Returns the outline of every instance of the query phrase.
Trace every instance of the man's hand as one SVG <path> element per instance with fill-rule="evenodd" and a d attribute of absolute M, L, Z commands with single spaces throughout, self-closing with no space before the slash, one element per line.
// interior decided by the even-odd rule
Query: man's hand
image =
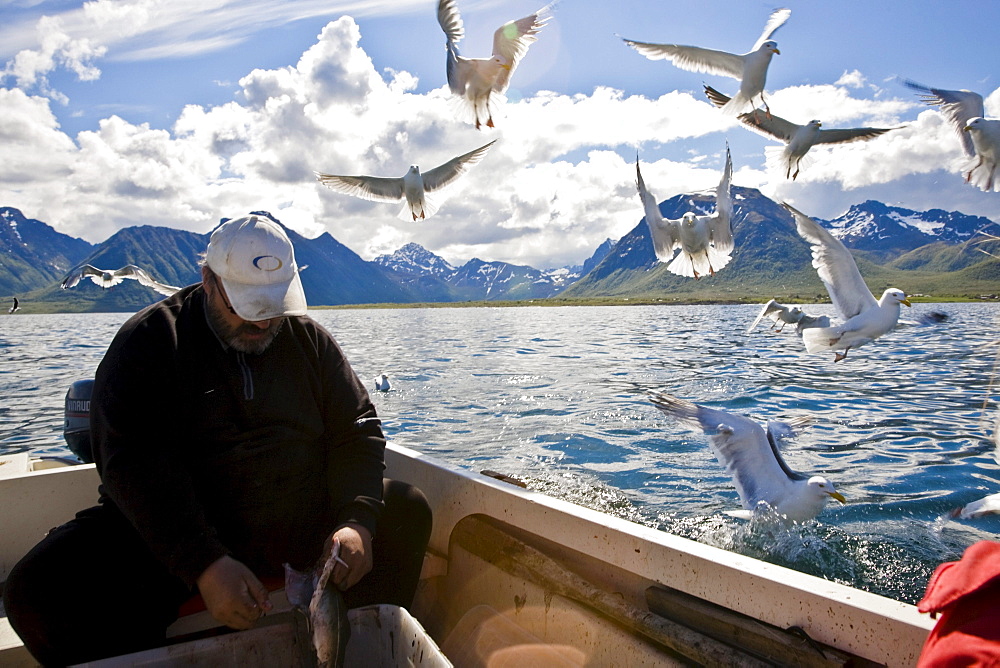
<path fill-rule="evenodd" d="M 239 561 L 227 555 L 220 558 L 214 562 L 198 577 L 196 584 L 208 610 L 216 620 L 234 629 L 243 630 L 251 628 L 262 615 L 271 609 L 267 590 L 249 568 Z"/>
<path fill-rule="evenodd" d="M 342 526 L 332 533 L 327 539 L 324 552 L 324 558 L 328 557 L 332 548 L 335 536 L 340 544 L 339 557 L 341 561 L 337 563 L 332 575 L 335 585 L 342 591 L 350 588 L 355 584 L 372 569 L 372 537 L 370 532 L 363 526 L 351 523 Z"/>

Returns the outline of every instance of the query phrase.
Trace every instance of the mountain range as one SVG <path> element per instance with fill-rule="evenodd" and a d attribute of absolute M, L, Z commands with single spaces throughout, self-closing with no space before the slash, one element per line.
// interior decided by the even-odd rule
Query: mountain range
<path fill-rule="evenodd" d="M 310 305 L 530 300 L 558 297 L 560 301 L 606 298 L 636 298 L 663 301 L 761 301 L 772 297 L 792 301 L 826 301 L 825 291 L 812 267 L 808 246 L 799 238 L 789 212 L 753 188 L 733 187 L 735 252 L 731 263 L 716 275 L 694 280 L 673 275 L 656 259 L 644 218 L 619 241 L 605 240 L 583 265 L 549 270 L 475 258 L 458 267 L 413 242 L 368 262 L 327 233 L 310 240 L 285 227 L 293 244 Z M 69 291 L 58 286 L 70 269 L 85 263 L 113 270 L 130 263 L 143 267 L 160 282 L 180 286 L 200 280 L 198 261 L 211 235 L 153 226 L 126 227 L 98 245 L 63 234 L 12 207 L 0 207 L 0 295 L 19 298 L 25 312 L 80 311 L 133 311 L 160 298 L 155 292 L 131 280 L 106 291 L 86 279 Z M 1000 292 L 1000 261 L 980 250 L 1000 256 L 1000 243 L 981 235 L 1000 235 L 1000 225 L 985 218 L 935 209 L 917 212 L 868 200 L 833 220 L 820 222 L 849 246 L 870 287 L 877 295 L 890 284 L 906 291 L 948 297 Z M 709 212 L 714 209 L 714 193 L 682 194 L 659 203 L 664 217 L 679 218 L 687 211 Z"/>
<path fill-rule="evenodd" d="M 791 214 L 755 189 L 733 186 L 735 248 L 732 261 L 716 275 L 693 280 L 674 275 L 655 257 L 649 231 L 644 219 L 617 242 L 605 260 L 558 296 L 567 299 L 610 297 L 686 301 L 765 301 L 772 297 L 781 301 L 828 302 L 828 296 L 812 265 L 810 247 L 797 235 Z M 887 287 L 898 287 L 910 294 L 927 294 L 943 298 L 975 296 L 1000 292 L 1000 261 L 980 250 L 1000 256 L 1000 244 L 983 235 L 1000 235 L 1000 226 L 987 218 L 937 210 L 917 212 L 866 200 L 836 219 L 817 221 L 841 239 L 851 251 L 863 276 L 876 297 Z M 714 212 L 714 193 L 679 195 L 658 204 L 664 217 L 678 219 L 687 211 Z"/>

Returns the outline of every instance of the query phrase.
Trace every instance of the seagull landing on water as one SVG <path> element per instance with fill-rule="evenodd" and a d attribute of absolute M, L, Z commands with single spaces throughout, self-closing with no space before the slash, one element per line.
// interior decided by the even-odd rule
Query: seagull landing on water
<path fill-rule="evenodd" d="M 962 507 L 954 509 L 949 515 L 956 518 L 965 519 L 976 519 L 988 515 L 1000 514 L 1000 493 L 994 493 L 969 503 Z M 994 457 L 1000 464 L 1000 415 L 995 420 L 993 431 Z"/>
<path fill-rule="evenodd" d="M 20 308 L 19 304 L 19 300 L 15 297 L 13 298 L 12 299 L 12 304 L 9 310 L 9 314 L 13 314 L 15 312 Z"/>
<path fill-rule="evenodd" d="M 483 125 L 494 127 L 493 116 L 509 85 L 511 76 L 533 42 L 537 40 L 537 34 L 550 18 L 551 4 L 524 18 L 507 22 L 495 31 L 491 56 L 487 58 L 466 58 L 459 54 L 458 43 L 464 36 L 464 25 L 458 10 L 456 0 L 438 0 L 438 22 L 446 35 L 447 61 L 447 78 L 450 90 L 459 99 L 463 115 L 470 118 L 478 130 Z"/>
<path fill-rule="evenodd" d="M 739 114 L 738 119 L 744 127 L 765 137 L 783 142 L 785 146 L 781 153 L 780 161 L 785 171 L 785 177 L 795 180 L 800 172 L 800 164 L 808 151 L 814 146 L 820 144 L 839 144 L 870 140 L 895 128 L 878 128 L 866 127 L 843 129 L 822 129 L 822 121 L 812 120 L 805 125 L 799 125 L 769 113 L 762 116 L 757 114 L 756 112 Z M 706 84 L 704 90 L 711 103 L 723 108 L 731 99 Z"/>
<path fill-rule="evenodd" d="M 382 373 L 375 377 L 374 384 L 374 390 L 382 392 L 388 392 L 391 387 L 388 378 L 386 374 Z"/>
<path fill-rule="evenodd" d="M 756 114 L 754 98 L 758 98 L 769 116 L 770 112 L 763 95 L 768 67 L 773 56 L 780 53 L 775 42 L 771 40 L 772 35 L 787 21 L 792 11 L 784 8 L 773 11 L 764 29 L 751 51 L 741 55 L 698 47 L 673 44 L 659 44 L 640 42 L 624 39 L 625 43 L 651 60 L 666 59 L 681 69 L 732 77 L 740 81 L 740 90 L 722 109 L 725 114 L 736 115 L 749 108 Z"/>
<path fill-rule="evenodd" d="M 479 148 L 457 157 L 422 174 L 418 166 L 412 165 L 403 177 L 343 176 L 316 172 L 317 179 L 324 185 L 338 192 L 372 201 L 387 202 L 397 202 L 405 200 L 398 216 L 401 220 L 412 221 L 429 218 L 438 210 L 438 204 L 428 195 L 447 187 L 481 160 L 497 140 L 493 140 Z"/>
<path fill-rule="evenodd" d="M 835 350 L 835 362 L 845 359 L 849 350 L 871 342 L 895 328 L 900 314 L 900 304 L 911 305 L 904 292 L 896 288 L 887 288 L 880 299 L 876 300 L 864 281 L 849 250 L 826 229 L 788 204 L 782 203 L 783 207 L 791 213 L 795 221 L 798 234 L 810 245 L 812 252 L 812 263 L 825 286 L 834 305 L 844 322 L 836 326 L 806 329 L 801 333 L 808 352 Z"/>
<path fill-rule="evenodd" d="M 644 208 L 645 218 L 649 227 L 656 257 L 667 264 L 667 270 L 674 274 L 697 279 L 707 274 L 712 276 L 729 263 L 734 247 L 732 227 L 733 203 L 731 196 L 732 163 L 729 150 L 727 145 L 726 161 L 722 177 L 716 191 L 716 210 L 713 216 L 700 216 L 690 211 L 679 219 L 664 219 L 655 198 L 647 189 L 643 180 L 637 156 L 637 189 Z"/>
<path fill-rule="evenodd" d="M 796 332 L 801 335 L 802 330 L 813 327 L 829 327 L 830 321 L 828 316 L 813 316 L 806 313 L 797 306 L 790 307 L 779 303 L 772 299 L 764 305 L 756 318 L 745 333 L 750 334 L 765 317 L 773 321 L 771 328 L 780 333 L 786 324 L 795 324 Z"/>
<path fill-rule="evenodd" d="M 63 289 L 74 288 L 84 276 L 89 278 L 96 284 L 105 289 L 118 285 L 125 279 L 133 279 L 163 295 L 171 296 L 182 288 L 160 283 L 152 278 L 147 272 L 134 264 L 130 264 L 116 270 L 104 270 L 96 268 L 88 264 L 84 264 L 71 272 L 65 277 L 60 286 Z"/>
<path fill-rule="evenodd" d="M 747 518 L 764 503 L 789 521 L 804 522 L 816 517 L 831 498 L 846 504 L 845 498 L 837 492 L 832 482 L 821 476 L 807 476 L 791 470 L 780 455 L 779 446 L 783 439 L 795 435 L 795 429 L 804 425 L 809 420 L 801 418 L 787 422 L 768 421 L 766 433 L 756 422 L 743 416 L 705 407 L 670 395 L 659 393 L 651 396 L 651 400 L 658 409 L 691 428 L 702 430 L 709 438 L 709 445 L 718 460 L 732 477 L 744 511 L 733 511 L 731 515 Z"/>

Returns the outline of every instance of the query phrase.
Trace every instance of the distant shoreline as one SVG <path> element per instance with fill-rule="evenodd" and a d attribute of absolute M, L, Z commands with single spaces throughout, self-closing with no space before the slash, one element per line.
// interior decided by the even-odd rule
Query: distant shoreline
<path fill-rule="evenodd" d="M 398 303 L 381 303 L 326 305 L 309 305 L 310 310 L 384 309 L 449 308 L 508 308 L 531 307 L 592 306 L 679 306 L 704 305 L 759 305 L 766 302 L 771 296 L 737 298 L 735 299 L 643 297 L 606 297 L 571 299 L 558 297 L 520 300 Z M 131 313 L 141 309 L 114 311 L 92 311 L 61 308 L 37 308 L 53 304 L 49 302 L 26 303 L 22 301 L 20 310 L 14 314 L 1 313 L 6 315 L 97 313 Z M 1000 295 L 964 296 L 944 296 L 918 295 L 910 298 L 913 303 L 1000 303 Z M 804 299 L 796 297 L 774 296 L 781 304 L 830 304 L 829 300 Z"/>
<path fill-rule="evenodd" d="M 360 309 L 448 308 L 467 308 L 490 307 L 499 308 L 522 307 L 583 306 L 650 306 L 731 305 L 760 305 L 766 302 L 770 297 L 754 299 L 693 299 L 636 297 L 620 298 L 609 297 L 603 298 L 562 299 L 554 298 L 527 300 L 405 303 L 351 304 L 340 305 L 310 306 L 310 309 L 321 310 Z M 1000 303 L 1000 294 L 981 297 L 949 296 L 944 297 L 922 296 L 909 299 L 914 303 Z M 822 301 L 775 297 L 782 304 L 830 304 L 829 300 Z"/>

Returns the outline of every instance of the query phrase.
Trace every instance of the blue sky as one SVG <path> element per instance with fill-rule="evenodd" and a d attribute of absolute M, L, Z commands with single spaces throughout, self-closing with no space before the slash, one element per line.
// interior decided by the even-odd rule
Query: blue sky
<path fill-rule="evenodd" d="M 775 5 L 754 0 L 562 1 L 517 70 L 496 130 L 479 132 L 454 117 L 445 85 L 445 50 L 434 1 L 97 0 L 88 3 L 0 0 L 0 205 L 12 206 L 65 232 L 97 243 L 126 225 L 153 224 L 206 232 L 221 218 L 265 208 L 308 237 L 327 231 L 367 259 L 414 241 L 458 264 L 473 257 L 550 267 L 581 262 L 607 237 L 619 238 L 643 217 L 634 184 L 637 152 L 648 187 L 660 198 L 716 186 L 727 141 L 733 151 L 735 185 L 755 187 L 816 217 L 833 218 L 868 198 L 916 210 L 939 208 L 983 215 L 1000 222 L 1000 193 L 984 193 L 962 182 L 963 157 L 952 129 L 895 78 L 904 76 L 935 87 L 974 90 L 987 97 L 987 115 L 1000 114 L 1000 79 L 992 39 L 973 38 L 976 25 L 1000 25 L 1000 3 L 876 2 L 787 2 L 792 17 L 774 36 L 782 52 L 771 63 L 766 89 L 773 112 L 796 123 L 819 117 L 826 127 L 903 127 L 871 142 L 814 150 L 796 182 L 788 181 L 763 151 L 776 143 L 752 134 L 708 105 L 701 91 L 702 82 L 732 94 L 736 80 L 681 70 L 666 61 L 648 61 L 619 39 L 690 44 L 742 53 L 750 49 Z M 311 171 L 400 177 L 411 163 L 426 169 L 499 137 L 489 155 L 452 188 L 436 216 L 416 224 L 396 220 L 397 206 L 350 198 L 316 185 Z M 536 0 L 458 1 L 467 32 L 461 45 L 464 55 L 486 55 L 496 27 L 539 9 Z"/>

